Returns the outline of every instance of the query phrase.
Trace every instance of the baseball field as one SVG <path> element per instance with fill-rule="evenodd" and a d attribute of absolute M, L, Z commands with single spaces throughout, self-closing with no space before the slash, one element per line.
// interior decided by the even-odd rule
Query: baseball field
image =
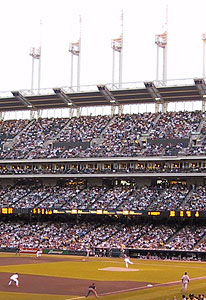
<path fill-rule="evenodd" d="M 90 257 L 90 258 L 71 256 L 43 255 L 39 260 L 35 256 L 22 254 L 18 256 L 14 254 L 0 254 L 0 300 L 69 300 L 84 299 L 90 284 L 95 282 L 100 299 L 145 300 L 153 299 L 158 300 L 164 300 L 173 299 L 174 294 L 181 300 L 181 278 L 186 270 L 191 278 L 186 296 L 191 292 L 195 294 L 206 293 L 206 264 L 203 262 L 188 262 L 148 260 L 132 259 L 134 264 L 126 268 L 123 259 L 117 258 L 106 258 Z M 20 286 L 18 289 L 14 284 L 8 286 L 10 276 L 17 272 L 19 275 Z M 87 299 L 96 298 L 92 294 Z"/>

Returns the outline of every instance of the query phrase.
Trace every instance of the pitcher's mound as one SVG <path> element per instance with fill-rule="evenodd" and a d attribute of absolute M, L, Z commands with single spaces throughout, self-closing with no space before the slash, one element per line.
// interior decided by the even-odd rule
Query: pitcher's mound
<path fill-rule="evenodd" d="M 106 271 L 121 272 L 130 272 L 139 271 L 139 269 L 126 268 L 116 267 L 106 267 L 108 268 L 97 269 L 100 270 Z"/>

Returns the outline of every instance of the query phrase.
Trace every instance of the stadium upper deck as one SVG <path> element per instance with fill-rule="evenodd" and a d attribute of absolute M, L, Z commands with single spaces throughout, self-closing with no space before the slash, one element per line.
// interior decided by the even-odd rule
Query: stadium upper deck
<path fill-rule="evenodd" d="M 161 104 L 173 102 L 198 101 L 205 100 L 206 90 L 206 85 L 204 79 L 187 79 L 189 80 L 169 81 L 163 86 L 161 82 L 151 82 L 124 84 L 122 89 L 118 89 L 114 86 L 107 85 L 89 86 L 81 87 L 85 91 L 80 92 L 76 92 L 72 89 L 67 87 L 50 89 L 43 89 L 39 91 L 32 91 L 26 90 L 0 93 L 0 111 L 10 111 L 33 110 L 53 109 L 73 107 L 74 108 L 83 107 L 112 105 L 143 104 L 161 103 Z"/>

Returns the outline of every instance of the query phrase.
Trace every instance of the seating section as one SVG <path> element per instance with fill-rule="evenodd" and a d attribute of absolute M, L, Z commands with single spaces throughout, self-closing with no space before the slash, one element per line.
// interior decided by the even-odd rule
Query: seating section
<path fill-rule="evenodd" d="M 88 142 L 95 138 L 99 137 L 104 128 L 106 127 L 111 118 L 110 116 L 82 116 L 78 118 L 76 117 L 72 118 L 67 126 L 61 131 L 59 136 L 58 137 L 58 141 L 75 142 L 79 141 L 84 142 Z"/>
<path fill-rule="evenodd" d="M 105 194 L 106 188 L 107 187 L 100 187 L 94 186 L 96 187 L 87 188 L 82 191 L 72 199 L 72 201 L 66 203 L 62 208 L 67 209 L 78 209 L 76 208 L 83 209 L 89 209 L 95 201 L 103 195 Z"/>
<path fill-rule="evenodd" d="M 30 121 L 28 120 L 10 120 L 2 121 L 1 119 L 0 124 L 0 138 L 1 140 L 4 139 L 4 141 L 10 140 L 14 138 L 16 136 L 28 125 Z"/>
<path fill-rule="evenodd" d="M 160 196 L 161 190 L 157 188 L 153 187 L 150 187 L 144 186 L 140 188 L 136 187 L 133 191 L 130 196 L 125 199 L 119 206 L 118 208 L 124 210 L 145 210 L 149 208 L 154 201 L 155 204 L 157 200 Z"/>
<path fill-rule="evenodd" d="M 37 247 L 48 248 L 55 248 L 60 249 L 65 248 L 78 250 L 78 244 L 75 240 L 79 239 L 94 228 L 94 225 L 86 224 L 76 225 L 78 224 L 56 223 L 50 223 L 52 224 L 44 223 L 31 223 L 27 224 L 22 222 L 18 223 L 14 223 L 10 222 L 9 223 L 1 222 L 0 225 L 1 235 L 0 237 L 1 247 L 17 247 L 20 245 L 23 247 L 28 247 L 33 248 Z"/>
<path fill-rule="evenodd" d="M 103 141 L 98 146 L 93 149 L 89 149 L 86 154 L 90 153 L 93 156 L 99 156 L 103 157 L 114 156 L 135 156 L 141 153 L 141 148 L 139 143 L 141 135 L 147 134 L 149 130 L 153 127 L 156 116 L 156 114 L 145 113 L 143 114 L 136 114 L 128 115 L 128 114 L 121 116 L 117 116 L 110 126 L 106 130 L 103 135 Z"/>
<path fill-rule="evenodd" d="M 46 148 L 45 142 L 54 139 L 61 129 L 65 126 L 69 119 L 57 119 L 51 118 L 53 119 L 40 119 L 36 120 L 25 130 L 24 130 L 18 135 L 14 145 L 9 152 L 4 153 L 4 158 L 9 159 L 17 159 L 26 158 L 30 159 L 37 158 L 46 157 L 47 154 L 49 154 Z"/>
<path fill-rule="evenodd" d="M 145 211 L 146 210 L 151 211 L 155 210 L 159 211 L 176 210 L 205 210 L 205 201 L 206 195 L 205 186 L 192 187 L 177 184 L 164 187 L 156 185 L 157 186 L 144 186 L 132 185 L 126 186 L 118 185 L 111 188 L 104 186 L 90 186 L 86 187 L 84 183 L 72 185 L 65 183 L 61 185 L 44 185 L 37 181 L 29 183 L 20 183 L 13 185 L 7 185 L 0 188 L 0 208 L 6 207 L 19 208 L 35 208 L 58 209 L 71 209 L 94 210 L 100 209 L 113 211 L 120 210 Z"/>
<path fill-rule="evenodd" d="M 200 112 L 194 111 L 196 112 L 169 112 L 160 114 L 160 118 L 158 120 L 156 125 L 152 131 L 151 130 L 150 137 L 153 139 L 180 139 L 187 138 L 191 136 L 192 132 L 196 132 L 199 126 L 202 119 L 202 115 L 201 112 Z"/>
<path fill-rule="evenodd" d="M 144 249 L 165 249 L 166 245 L 167 245 L 167 241 L 174 236 L 178 228 L 175 226 L 169 226 L 163 225 L 155 226 L 151 224 L 147 229 L 148 230 L 141 231 L 141 235 L 136 241 L 132 242 L 131 246 L 135 248 Z"/>
<path fill-rule="evenodd" d="M 61 165 L 64 158 L 91 158 L 96 157 L 101 158 L 116 157 L 201 155 L 205 154 L 206 140 L 205 135 L 206 129 L 205 116 L 200 111 L 190 112 L 178 112 L 131 114 L 108 116 L 85 116 L 69 118 L 51 118 L 51 119 L 0 121 L 0 160 L 25 160 L 58 158 L 59 165 L 46 162 L 34 167 L 27 166 L 23 168 L 20 162 L 18 166 L 13 166 L 9 169 L 2 163 L 0 167 L 0 174 L 58 174 L 62 177 L 57 182 L 49 179 L 44 181 L 32 179 L 27 181 L 20 180 L 8 185 L 4 180 L 0 189 L 0 208 L 10 208 L 26 210 L 37 208 L 67 210 L 80 209 L 86 214 L 91 210 L 120 211 L 159 211 L 206 211 L 206 187 L 202 185 L 190 185 L 162 183 L 156 184 L 153 180 L 145 180 L 145 185 L 132 182 L 124 184 L 118 179 L 111 181 L 104 179 L 79 183 L 71 183 L 64 180 L 61 174 L 94 174 L 98 172 L 104 174 L 125 172 L 129 173 L 138 172 L 152 173 L 163 172 L 196 172 L 195 167 L 185 163 L 177 166 L 168 167 L 166 160 L 159 161 L 156 166 L 142 162 L 123 166 L 114 163 L 114 168 L 103 168 L 98 171 L 99 164 L 89 164 L 83 161 L 82 165 L 76 168 L 74 163 L 68 163 L 68 170 Z M 130 222 L 122 222 L 121 217 L 116 214 L 116 220 L 112 219 L 111 224 L 105 214 L 101 220 L 96 218 L 94 222 L 85 222 L 81 220 L 62 223 L 51 221 L 37 222 L 0 222 L 1 233 L 0 237 L 1 247 L 19 247 L 17 246 L 81 250 L 96 248 L 117 248 L 122 249 L 126 247 L 137 249 L 159 249 L 189 251 L 191 250 L 206 251 L 206 226 L 181 222 L 177 224 L 167 222 L 163 225 L 157 222 L 138 223 Z M 202 164 L 202 170 L 197 170 L 204 172 L 206 168 Z"/>
<path fill-rule="evenodd" d="M 181 209 L 188 210 L 200 210 L 198 211 L 206 210 L 206 187 L 200 185 L 192 190 L 189 196 L 185 202 L 180 207 Z"/>
<path fill-rule="evenodd" d="M 118 226 L 118 230 L 112 234 L 111 235 L 111 236 L 107 238 L 105 242 L 99 244 L 98 246 L 101 247 L 107 247 L 116 248 L 129 247 L 133 248 L 133 243 L 137 240 L 149 229 L 150 225 L 146 224 L 148 225 L 134 225 L 130 226 L 120 225 Z"/>
<path fill-rule="evenodd" d="M 24 120 L 18 121 L 1 121 L 0 125 L 1 133 L 0 139 L 4 142 L 11 141 L 10 146 L 1 153 L 1 159 L 17 159 L 26 158 L 30 159 L 39 158 L 50 158 L 91 157 L 133 157 L 141 155 L 146 156 L 169 155 L 177 154 L 179 152 L 188 155 L 192 155 L 203 154 L 205 147 L 204 124 L 200 132 L 198 131 L 204 119 L 204 115 L 199 111 L 193 112 L 177 112 L 157 113 L 127 114 L 120 116 L 88 116 L 74 117 L 70 119 L 64 118 L 57 118 L 32 120 L 28 127 L 29 121 Z M 192 141 L 187 146 L 180 142 L 171 143 L 171 141 L 185 139 L 190 140 L 192 134 L 197 134 L 199 138 L 199 151 Z M 82 143 L 88 143 L 87 147 L 82 147 Z M 164 140 L 169 140 L 166 144 Z M 156 142 L 151 143 L 152 139 Z M 79 142 L 79 145 L 75 144 Z"/>
<path fill-rule="evenodd" d="M 154 210 L 172 210 L 180 208 L 187 195 L 189 192 L 189 188 L 186 186 L 179 185 L 175 185 L 164 189 L 161 194 L 160 197 L 153 201 L 149 207 L 149 209 Z"/>
<path fill-rule="evenodd" d="M 177 233 L 170 242 L 169 242 L 164 246 L 168 249 L 175 250 L 180 250 L 182 251 L 187 250 L 191 250 L 195 248 L 195 247 L 201 240 L 205 234 L 206 232 L 206 227 L 204 226 L 198 226 L 192 225 L 194 226 L 186 226 L 184 227 L 178 232 Z"/>
<path fill-rule="evenodd" d="M 124 200 L 125 202 L 126 200 L 132 192 L 133 189 L 130 187 L 117 186 L 110 189 L 99 198 L 91 205 L 91 209 L 103 209 L 114 210 L 118 208 Z"/>
<path fill-rule="evenodd" d="M 52 248 L 74 250 L 83 250 L 97 248 L 117 248 L 121 249 L 125 247 L 137 249 L 161 249 L 187 251 L 197 249 L 205 250 L 205 242 L 206 226 L 191 226 L 187 225 L 182 227 L 174 226 L 148 224 L 140 225 L 111 224 L 73 223 L 50 223 L 46 222 L 36 223 L 13 222 L 0 222 L 0 227 L 1 233 L 0 237 L 1 247 L 17 247 L 20 245 L 23 247 L 31 247 Z"/>
<path fill-rule="evenodd" d="M 66 208 L 75 209 L 76 207 L 75 202 L 76 204 L 76 199 L 78 195 L 81 191 L 83 187 L 81 186 L 67 186 L 59 187 L 61 186 L 57 186 L 53 187 L 53 192 L 51 193 L 42 201 L 38 205 L 39 208 L 45 208 L 50 209 L 54 208 L 59 209 L 61 208 L 66 209 Z"/>

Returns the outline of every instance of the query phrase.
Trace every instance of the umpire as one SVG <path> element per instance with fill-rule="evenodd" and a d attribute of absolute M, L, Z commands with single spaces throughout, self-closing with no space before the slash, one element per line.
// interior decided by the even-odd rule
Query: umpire
<path fill-rule="evenodd" d="M 89 286 L 87 295 L 84 297 L 88 297 L 90 293 L 93 293 L 96 297 L 97 299 L 98 295 L 96 289 L 95 283 L 93 283 Z"/>

